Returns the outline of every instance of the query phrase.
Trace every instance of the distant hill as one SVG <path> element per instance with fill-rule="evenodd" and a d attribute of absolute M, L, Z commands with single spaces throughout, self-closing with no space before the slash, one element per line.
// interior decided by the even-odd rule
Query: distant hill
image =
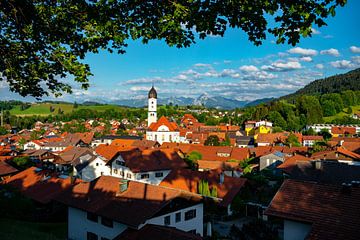
<path fill-rule="evenodd" d="M 346 73 L 342 74 L 335 75 L 327 78 L 316 80 L 310 83 L 304 87 L 292 94 L 281 97 L 283 99 L 289 99 L 295 97 L 299 95 L 318 95 L 330 93 L 335 93 L 347 90 L 351 90 L 355 91 L 360 90 L 360 68 L 353 70 Z"/>
<path fill-rule="evenodd" d="M 264 98 L 260 99 L 257 99 L 253 101 L 246 104 L 245 107 L 250 107 L 258 105 L 262 103 L 267 103 L 272 101 L 276 99 L 277 98 Z"/>

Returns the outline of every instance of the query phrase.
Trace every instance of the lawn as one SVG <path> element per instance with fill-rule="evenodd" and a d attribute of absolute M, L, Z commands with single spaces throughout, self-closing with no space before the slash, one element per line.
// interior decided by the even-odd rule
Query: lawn
<path fill-rule="evenodd" d="M 52 103 L 33 103 L 35 104 L 31 104 L 31 107 L 22 111 L 19 106 L 17 106 L 10 110 L 11 115 L 24 116 L 37 115 L 41 115 L 43 116 L 52 114 L 53 115 L 58 114 L 58 109 L 60 108 L 64 113 L 68 113 L 74 110 L 85 109 L 89 109 L 99 111 L 104 111 L 110 109 L 112 109 L 121 110 L 125 108 L 119 106 L 113 105 L 91 105 L 87 106 L 79 105 L 78 108 L 74 109 L 73 104 L 59 103 L 58 104 Z M 50 106 L 52 106 L 55 110 L 52 112 L 50 112 Z"/>
<path fill-rule="evenodd" d="M 0 240 L 21 240 L 25 239 L 30 240 L 65 240 L 67 237 L 67 223 L 41 223 L 21 221 L 9 219 L 0 218 Z"/>
<path fill-rule="evenodd" d="M 335 119 L 341 118 L 345 116 L 349 116 L 351 114 L 346 113 L 347 109 L 346 107 L 344 110 L 343 108 L 343 111 L 333 116 L 325 117 L 323 118 L 325 123 L 329 123 Z M 358 106 L 352 106 L 353 113 L 359 113 L 360 111 L 360 105 L 356 105 Z"/>

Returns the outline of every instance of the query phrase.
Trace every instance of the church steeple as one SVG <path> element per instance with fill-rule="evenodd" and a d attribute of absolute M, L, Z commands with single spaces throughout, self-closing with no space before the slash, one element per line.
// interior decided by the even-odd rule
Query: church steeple
<path fill-rule="evenodd" d="M 157 122 L 157 93 L 154 87 L 154 85 L 152 85 L 152 87 L 149 92 L 148 95 L 148 126 L 150 126 L 152 122 Z"/>

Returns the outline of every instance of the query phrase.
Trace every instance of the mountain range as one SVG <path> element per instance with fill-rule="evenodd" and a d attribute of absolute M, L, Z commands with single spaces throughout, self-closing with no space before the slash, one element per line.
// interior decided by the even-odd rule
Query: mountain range
<path fill-rule="evenodd" d="M 186 97 L 181 97 L 159 98 L 158 101 L 158 105 L 163 105 L 170 104 L 182 106 L 193 105 L 200 106 L 204 106 L 208 108 L 227 109 L 241 108 L 247 106 L 253 106 L 263 102 L 267 102 L 273 99 L 268 98 L 262 99 L 258 99 L 254 101 L 241 101 L 227 98 L 219 96 L 211 96 L 205 93 L 196 98 Z M 132 107 L 142 107 L 147 106 L 147 98 L 143 98 L 141 99 L 130 99 L 116 100 L 109 103 L 111 104 Z"/>

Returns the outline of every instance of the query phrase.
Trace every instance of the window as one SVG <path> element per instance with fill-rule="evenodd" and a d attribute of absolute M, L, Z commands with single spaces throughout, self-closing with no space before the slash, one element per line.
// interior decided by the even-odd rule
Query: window
<path fill-rule="evenodd" d="M 96 163 L 96 166 L 99 166 L 99 163 Z"/>
<path fill-rule="evenodd" d="M 124 162 L 119 160 L 116 160 L 116 164 L 122 166 L 124 165 Z"/>
<path fill-rule="evenodd" d="M 163 177 L 163 172 L 157 172 L 156 174 L 155 172 L 155 177 L 160 178 L 158 177 Z"/>
<path fill-rule="evenodd" d="M 98 240 L 98 236 L 95 234 L 91 232 L 87 232 L 87 240 Z"/>
<path fill-rule="evenodd" d="M 108 227 L 113 228 L 113 221 L 110 219 L 103 217 L 101 219 L 101 224 Z"/>
<path fill-rule="evenodd" d="M 181 220 L 181 212 L 177 212 L 179 213 L 176 213 L 175 217 L 175 221 L 178 222 L 182 221 Z"/>
<path fill-rule="evenodd" d="M 149 174 L 141 174 L 141 179 L 148 179 L 149 178 Z"/>
<path fill-rule="evenodd" d="M 120 171 L 120 176 L 124 177 L 122 176 L 124 176 L 124 172 L 122 171 Z"/>
<path fill-rule="evenodd" d="M 170 225 L 170 216 L 166 216 L 165 218 L 164 216 L 164 225 Z"/>
<path fill-rule="evenodd" d="M 130 179 L 132 178 L 132 175 L 129 173 L 127 173 L 127 178 Z"/>
<path fill-rule="evenodd" d="M 186 212 L 185 213 L 185 221 L 192 219 L 196 217 L 196 209 L 191 209 L 193 210 L 190 210 Z"/>
<path fill-rule="evenodd" d="M 117 171 L 119 170 L 115 169 L 113 170 L 114 174 L 117 174 L 119 172 Z"/>
<path fill-rule="evenodd" d="M 98 222 L 98 216 L 95 214 L 88 212 L 87 213 L 87 219 L 94 222 Z"/>

